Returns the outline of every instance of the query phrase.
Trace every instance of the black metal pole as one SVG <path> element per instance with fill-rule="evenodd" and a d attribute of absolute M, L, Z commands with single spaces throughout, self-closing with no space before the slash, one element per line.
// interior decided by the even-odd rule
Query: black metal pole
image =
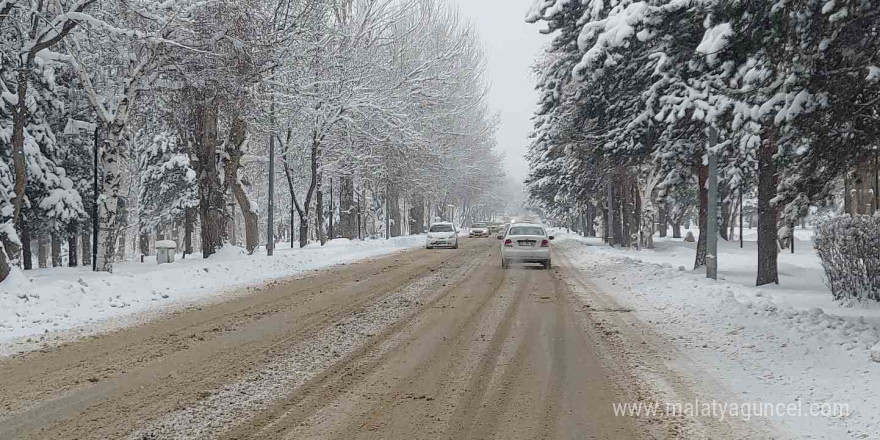
<path fill-rule="evenodd" d="M 334 208 L 333 199 L 333 179 L 334 178 L 330 177 L 330 195 L 329 202 L 330 206 L 329 219 L 329 226 L 330 240 L 333 240 L 335 237 L 333 227 Z"/>
<path fill-rule="evenodd" d="M 360 193 L 357 193 L 358 200 L 357 201 L 357 219 L 358 235 L 358 239 L 361 240 L 363 239 L 361 221 L 362 223 L 361 216 L 361 197 Z"/>
<path fill-rule="evenodd" d="M 96 123 L 94 134 L 94 146 L 93 169 L 93 197 L 92 230 L 92 270 L 97 272 L 97 262 L 98 244 L 97 246 L 99 224 L 98 219 L 98 161 L 99 147 L 98 124 Z"/>
<path fill-rule="evenodd" d="M 274 249 L 274 233 L 273 229 L 274 223 L 273 219 L 274 215 L 274 156 L 275 152 L 274 133 L 274 94 L 270 106 L 270 133 L 269 144 L 268 201 L 267 224 L 267 242 L 266 247 L 268 256 L 272 256 Z"/>

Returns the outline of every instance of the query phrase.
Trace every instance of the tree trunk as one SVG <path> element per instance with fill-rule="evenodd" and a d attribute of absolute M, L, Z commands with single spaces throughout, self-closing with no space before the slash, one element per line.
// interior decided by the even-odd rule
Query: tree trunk
<path fill-rule="evenodd" d="M 199 189 L 199 210 L 201 225 L 201 246 L 203 258 L 208 258 L 224 245 L 225 238 L 225 226 L 224 199 L 217 164 L 217 109 L 215 98 L 206 101 L 204 96 L 197 94 L 194 116 L 194 135 L 197 158 L 196 167 Z"/>
<path fill-rule="evenodd" d="M 299 247 L 305 247 L 308 243 L 308 216 L 309 200 L 311 197 L 311 188 L 307 191 L 306 199 L 301 206 L 296 197 L 292 172 L 287 161 L 282 161 L 285 174 L 291 199 L 291 203 L 296 210 L 299 220 Z M 315 147 L 313 143 L 312 158 L 313 170 L 315 162 Z M 313 182 L 316 180 L 313 177 Z"/>
<path fill-rule="evenodd" d="M 778 252 L 777 210 L 771 203 L 777 192 L 777 169 L 773 157 L 776 153 L 776 134 L 774 128 L 767 128 L 764 133 L 769 133 L 759 149 L 758 160 L 758 235 L 757 239 L 758 255 L 758 261 L 756 285 L 759 286 L 771 283 L 778 284 L 777 257 Z"/>
<path fill-rule="evenodd" d="M 639 213 L 641 218 L 640 235 L 640 247 L 647 249 L 654 249 L 653 235 L 656 227 L 656 205 L 654 204 L 653 197 L 654 190 L 659 182 L 659 178 L 656 173 L 652 169 L 638 181 L 638 188 Z"/>
<path fill-rule="evenodd" d="M 719 229 L 719 233 L 722 239 L 726 241 L 730 241 L 731 239 L 729 232 L 731 228 L 730 221 L 732 214 L 732 207 L 730 202 L 723 202 L 721 209 L 721 223 Z"/>
<path fill-rule="evenodd" d="M 117 261 L 125 261 L 126 257 L 126 244 L 127 238 L 126 233 L 124 228 L 119 233 L 118 243 L 117 250 Z"/>
<path fill-rule="evenodd" d="M 226 222 L 227 229 L 226 234 L 229 243 L 234 246 L 239 246 L 237 239 L 235 225 L 236 223 L 235 194 L 231 191 L 226 192 L 226 205 L 227 209 L 226 211 L 228 216 Z"/>
<path fill-rule="evenodd" d="M 81 235 L 82 263 L 84 267 L 91 266 L 92 262 L 91 234 L 88 232 L 83 232 Z"/>
<path fill-rule="evenodd" d="M 616 225 L 617 225 L 615 212 L 617 209 L 614 184 L 614 179 L 610 178 L 607 183 L 606 188 L 606 193 L 605 226 L 605 237 L 608 244 L 613 247 L 617 242 L 614 238 L 618 235 Z"/>
<path fill-rule="evenodd" d="M 184 218 L 184 257 L 188 255 L 193 253 L 193 247 L 192 238 L 194 226 L 195 209 L 189 207 L 185 209 Z"/>
<path fill-rule="evenodd" d="M 411 201 L 411 205 L 409 210 L 410 222 L 410 234 L 420 234 L 424 232 L 425 210 L 425 204 L 423 196 L 419 195 L 414 195 Z"/>
<path fill-rule="evenodd" d="M 615 212 L 615 217 L 620 219 L 620 235 L 616 236 L 616 241 L 623 247 L 628 248 L 634 245 L 632 237 L 634 233 L 638 230 L 633 214 L 634 208 L 633 191 L 630 179 L 621 172 L 618 176 L 617 195 L 618 208 Z"/>
<path fill-rule="evenodd" d="M 339 189 L 340 204 L 339 208 L 340 218 L 339 228 L 342 236 L 349 239 L 353 239 L 357 237 L 356 213 L 356 207 L 354 203 L 354 186 L 352 176 L 343 176 L 340 180 L 340 191 Z"/>
<path fill-rule="evenodd" d="M 47 268 L 49 260 L 49 241 L 47 239 L 45 234 L 41 234 L 38 239 L 38 268 Z"/>
<path fill-rule="evenodd" d="M 627 240 L 627 247 L 633 248 L 638 246 L 639 242 L 640 222 L 640 210 L 638 192 L 637 186 L 634 179 L 626 177 L 626 184 L 627 190 L 626 194 L 625 215 L 625 221 L 627 232 L 625 239 Z"/>
<path fill-rule="evenodd" d="M 362 188 L 359 192 L 355 187 L 354 194 L 354 207 L 353 220 L 355 225 L 354 236 L 360 239 L 364 239 L 364 230 L 365 226 L 363 202 L 362 198 L 366 191 Z"/>
<path fill-rule="evenodd" d="M 681 231 L 682 220 L 681 218 L 677 218 L 672 222 L 673 238 L 682 238 Z"/>
<path fill-rule="evenodd" d="M 729 228 L 728 235 L 729 240 L 733 240 L 735 237 L 735 230 L 737 222 L 737 218 L 739 214 L 739 204 L 735 204 L 731 203 L 731 209 L 729 213 L 729 218 L 727 222 Z"/>
<path fill-rule="evenodd" d="M 245 222 L 246 248 L 251 255 L 258 245 L 258 237 L 259 233 L 258 218 L 256 211 L 240 180 L 233 188 L 237 200 L 241 209 Z"/>
<path fill-rule="evenodd" d="M 0 281 L 6 279 L 11 272 L 13 267 L 13 263 L 11 259 L 7 254 L 6 249 L 14 249 L 17 245 L 5 234 L 0 234 Z"/>
<path fill-rule="evenodd" d="M 23 266 L 24 270 L 30 270 L 33 268 L 31 244 L 29 225 L 29 223 L 22 218 L 20 224 L 21 231 L 20 236 L 22 247 L 22 252 Z M 1 268 L 0 272 L 2 272 Z"/>
<path fill-rule="evenodd" d="M 705 265 L 707 250 L 707 236 L 706 234 L 708 226 L 708 190 L 707 186 L 708 174 L 708 165 L 700 165 L 698 172 L 699 206 L 698 216 L 699 226 L 699 236 L 696 247 L 696 253 L 694 269 L 700 268 Z"/>
<path fill-rule="evenodd" d="M 308 218 L 305 216 L 300 216 L 299 237 L 299 244 L 300 248 L 305 247 L 308 243 L 308 232 L 309 234 L 308 225 Z"/>
<path fill-rule="evenodd" d="M 15 228 L 20 226 L 22 208 L 25 197 L 28 180 L 27 165 L 24 149 L 24 132 L 30 112 L 28 108 L 27 89 L 30 82 L 31 70 L 30 65 L 32 58 L 30 53 L 24 58 L 24 64 L 18 69 L 17 98 L 16 103 L 11 109 L 13 124 L 11 140 L 11 154 L 13 165 L 13 192 L 16 196 L 11 199 L 13 209 L 10 227 Z M 13 267 L 19 264 L 21 245 L 17 237 L 2 233 L 0 237 L 3 249 L 0 249 L 0 282 L 7 278 Z"/>
<path fill-rule="evenodd" d="M 326 237 L 324 229 L 324 211 L 325 207 L 323 202 L 322 177 L 322 173 L 318 173 L 316 177 L 317 178 L 316 187 L 315 224 L 317 237 L 322 247 L 326 242 Z"/>
<path fill-rule="evenodd" d="M 592 237 L 596 237 L 595 221 L 596 213 L 596 206 L 591 202 L 588 206 L 587 210 L 586 223 L 586 230 L 587 236 Z"/>
<path fill-rule="evenodd" d="M 118 228 L 118 211 L 120 194 L 124 191 L 125 180 L 122 175 L 127 160 L 123 136 L 125 125 L 118 123 L 102 123 L 98 133 L 105 133 L 99 157 L 99 164 L 103 174 L 103 181 L 101 187 L 101 195 L 99 199 L 98 212 L 99 226 L 98 237 L 97 271 L 111 272 L 114 259 Z"/>
<path fill-rule="evenodd" d="M 596 209 L 592 203 L 587 203 L 584 207 L 584 213 L 582 217 L 583 223 L 584 237 L 592 237 L 596 235 L 593 232 L 593 219 L 596 214 Z"/>
<path fill-rule="evenodd" d="M 141 254 L 145 256 L 150 255 L 150 241 L 149 234 L 145 232 L 141 232 L 139 236 L 139 250 Z"/>
<path fill-rule="evenodd" d="M 241 166 L 241 161 L 247 142 L 247 121 L 241 117 L 236 117 L 233 122 L 226 147 L 225 174 L 225 186 L 230 188 L 239 206 L 245 222 L 245 246 L 248 253 L 252 254 L 258 245 L 259 235 L 258 216 L 254 205 L 247 194 L 242 180 L 239 176 L 239 170 Z M 234 216 L 234 204 L 232 210 Z"/>
<path fill-rule="evenodd" d="M 668 217 L 666 205 L 665 201 L 660 201 L 658 208 L 658 221 L 659 237 L 667 237 L 667 226 L 669 222 Z"/>
<path fill-rule="evenodd" d="M 30 112 L 28 108 L 27 89 L 30 82 L 31 70 L 29 65 L 24 65 L 18 70 L 17 101 L 11 109 L 13 124 L 11 140 L 11 152 L 14 177 L 13 192 L 15 196 L 11 201 L 13 206 L 12 225 L 18 226 L 25 197 L 28 180 L 27 165 L 24 151 L 25 129 Z M 20 248 L 11 240 L 7 240 L 13 245 L 6 249 L 8 256 L 13 265 L 17 261 Z M 0 277 L 0 281 L 5 280 L 5 275 Z"/>
<path fill-rule="evenodd" d="M 397 237 L 401 235 L 402 231 L 402 225 L 400 208 L 399 203 L 400 198 L 397 185 L 393 184 L 389 185 L 388 198 L 388 207 L 390 215 L 391 224 L 390 225 L 390 231 L 391 237 Z M 462 212 L 462 218 L 464 218 L 464 212 Z"/>
<path fill-rule="evenodd" d="M 70 234 L 68 237 L 68 267 L 78 267 L 77 248 L 77 239 L 76 234 Z"/>
<path fill-rule="evenodd" d="M 296 226 L 296 213 L 294 205 L 291 202 L 290 207 L 290 228 L 289 232 L 290 236 L 289 238 L 290 244 L 290 248 L 293 249 L 295 245 L 296 234 L 295 230 Z"/>
<path fill-rule="evenodd" d="M 182 249 L 182 244 L 181 223 L 179 219 L 173 221 L 172 226 L 172 237 L 175 242 L 177 251 Z"/>
<path fill-rule="evenodd" d="M 57 232 L 53 232 L 50 239 L 51 241 L 51 259 L 52 267 L 58 267 L 62 266 L 61 251 L 61 239 Z"/>

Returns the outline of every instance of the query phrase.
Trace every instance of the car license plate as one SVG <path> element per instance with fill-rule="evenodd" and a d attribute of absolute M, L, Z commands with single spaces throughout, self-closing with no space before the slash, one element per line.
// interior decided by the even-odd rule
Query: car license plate
<path fill-rule="evenodd" d="M 521 240 L 517 242 L 519 246 L 528 247 L 534 247 L 534 246 L 536 242 L 535 241 L 527 240 Z"/>

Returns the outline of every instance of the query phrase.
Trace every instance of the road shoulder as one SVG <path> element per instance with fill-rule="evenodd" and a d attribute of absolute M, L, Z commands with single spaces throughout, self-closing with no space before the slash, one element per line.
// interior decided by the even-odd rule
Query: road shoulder
<path fill-rule="evenodd" d="M 584 332 L 592 341 L 603 365 L 615 379 L 622 401 L 607 404 L 634 404 L 644 408 L 651 404 L 658 405 L 655 414 L 624 415 L 634 418 L 639 425 L 654 438 L 677 439 L 755 439 L 780 438 L 768 423 L 753 419 L 750 424 L 737 419 L 697 416 L 667 415 L 667 404 L 681 404 L 717 401 L 732 401 L 732 393 L 708 376 L 698 372 L 702 366 L 681 352 L 667 339 L 652 329 L 652 323 L 642 321 L 637 317 L 633 308 L 624 306 L 590 280 L 590 275 L 573 264 L 562 246 L 554 249 L 555 276 L 568 287 L 573 309 L 580 309 L 579 322 Z"/>

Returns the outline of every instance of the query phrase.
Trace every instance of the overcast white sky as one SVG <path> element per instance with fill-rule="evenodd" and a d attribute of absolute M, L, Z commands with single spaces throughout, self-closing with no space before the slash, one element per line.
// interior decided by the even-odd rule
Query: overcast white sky
<path fill-rule="evenodd" d="M 528 167 L 523 155 L 527 152 L 528 137 L 532 125 L 530 119 L 535 109 L 537 97 L 530 68 L 543 45 L 549 41 L 549 37 L 539 34 L 540 24 L 527 24 L 523 19 L 535 0 L 446 0 L 458 4 L 466 18 L 473 22 L 479 33 L 488 59 L 488 77 L 492 87 L 489 99 L 493 110 L 500 114 L 501 121 L 497 135 L 498 149 L 506 154 L 505 164 L 508 174 L 522 181 L 527 175 Z"/>

